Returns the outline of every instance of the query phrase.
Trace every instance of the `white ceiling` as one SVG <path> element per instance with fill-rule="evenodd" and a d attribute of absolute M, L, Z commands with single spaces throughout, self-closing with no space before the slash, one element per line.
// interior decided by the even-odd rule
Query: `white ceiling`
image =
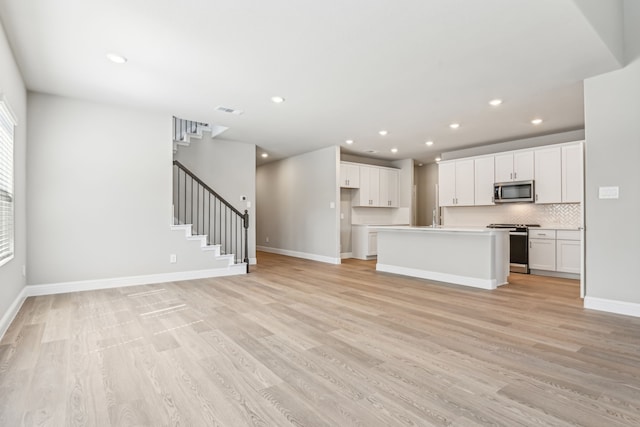
<path fill-rule="evenodd" d="M 345 139 L 355 140 L 349 151 L 357 154 L 373 148 L 383 158 L 411 158 L 429 163 L 442 152 L 486 143 L 583 128 L 583 79 L 621 66 L 572 0 L 171 0 L 0 0 L 0 16 L 29 90 L 152 109 L 177 116 L 230 127 L 221 137 L 255 144 L 275 159 L 333 145 L 345 146 Z M 129 58 L 125 65 L 116 65 L 105 59 L 106 52 L 117 52 Z M 245 111 L 239 116 L 213 111 L 218 104 Z M 490 107 L 487 102 L 495 97 L 505 100 L 500 107 Z M 276 94 L 287 98 L 283 104 L 274 104 L 269 99 Z M 536 127 L 529 122 L 537 116 L 545 121 Z M 454 121 L 462 125 L 455 132 L 447 126 Z M 380 128 L 390 131 L 384 138 L 377 134 Z M 435 143 L 430 149 L 423 143 L 431 138 Z M 388 151 L 393 147 L 400 149 L 396 155 Z"/>

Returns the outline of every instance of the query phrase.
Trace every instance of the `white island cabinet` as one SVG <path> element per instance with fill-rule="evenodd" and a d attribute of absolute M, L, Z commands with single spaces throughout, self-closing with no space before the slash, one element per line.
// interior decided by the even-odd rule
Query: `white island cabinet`
<path fill-rule="evenodd" d="M 400 226 L 377 226 L 377 270 L 387 272 L 486 289 L 494 289 L 507 283 L 509 272 L 509 231 L 505 229 L 495 229 L 464 227 L 422 227 Z"/>

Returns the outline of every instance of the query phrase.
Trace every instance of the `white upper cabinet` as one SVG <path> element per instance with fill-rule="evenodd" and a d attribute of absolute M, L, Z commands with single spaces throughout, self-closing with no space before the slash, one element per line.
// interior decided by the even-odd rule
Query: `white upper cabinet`
<path fill-rule="evenodd" d="M 399 174 L 398 170 L 380 168 L 380 207 L 398 207 L 399 179 Z"/>
<path fill-rule="evenodd" d="M 378 167 L 370 166 L 360 166 L 360 177 L 359 206 L 368 206 L 375 207 L 379 206 L 380 176 Z"/>
<path fill-rule="evenodd" d="M 438 166 L 439 182 L 438 180 L 439 192 L 439 202 L 440 206 L 455 206 L 456 171 L 455 162 L 440 162 Z"/>
<path fill-rule="evenodd" d="M 534 156 L 533 151 L 520 151 L 502 154 L 495 155 L 495 182 L 525 181 L 534 179 Z"/>
<path fill-rule="evenodd" d="M 399 207 L 399 171 L 396 169 L 365 165 L 359 165 L 359 190 L 353 199 L 353 206 L 362 207 Z"/>
<path fill-rule="evenodd" d="M 441 206 L 470 206 L 474 205 L 474 195 L 475 191 L 474 184 L 474 159 L 467 159 L 441 163 L 439 166 L 439 201 Z"/>
<path fill-rule="evenodd" d="M 494 181 L 494 156 L 477 158 L 474 161 L 474 178 L 475 198 L 474 196 L 475 205 L 493 205 L 494 203 L 493 187 Z"/>
<path fill-rule="evenodd" d="M 577 144 L 567 145 L 562 147 L 562 203 L 578 203 L 582 202 L 583 194 L 583 163 L 582 142 Z"/>
<path fill-rule="evenodd" d="M 360 166 L 356 164 L 341 162 L 340 167 L 340 187 L 347 188 L 359 188 L 360 172 Z"/>
<path fill-rule="evenodd" d="M 561 147 L 551 147 L 535 150 L 535 180 L 534 184 L 535 188 L 535 202 L 540 204 L 547 203 L 562 203 L 561 188 Z"/>

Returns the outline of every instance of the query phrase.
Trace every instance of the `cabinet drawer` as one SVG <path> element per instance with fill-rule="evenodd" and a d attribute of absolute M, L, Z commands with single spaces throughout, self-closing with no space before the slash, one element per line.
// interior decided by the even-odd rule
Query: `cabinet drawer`
<path fill-rule="evenodd" d="M 578 230 L 557 230 L 557 235 L 556 235 L 558 240 L 574 240 L 578 241 L 581 240 L 580 235 L 580 231 Z"/>
<path fill-rule="evenodd" d="M 529 238 L 542 239 L 556 239 L 556 230 L 544 229 L 529 229 Z"/>

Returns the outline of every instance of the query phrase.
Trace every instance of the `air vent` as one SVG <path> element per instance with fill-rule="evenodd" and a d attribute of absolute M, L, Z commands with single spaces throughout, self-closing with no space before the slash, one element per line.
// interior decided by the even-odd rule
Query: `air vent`
<path fill-rule="evenodd" d="M 244 114 L 242 110 L 237 110 L 232 108 L 221 106 L 217 106 L 215 109 L 216 111 L 233 114 L 238 115 Z"/>
<path fill-rule="evenodd" d="M 363 151 L 370 154 L 372 154 L 378 153 L 378 151 L 373 149 L 370 149 Z"/>

